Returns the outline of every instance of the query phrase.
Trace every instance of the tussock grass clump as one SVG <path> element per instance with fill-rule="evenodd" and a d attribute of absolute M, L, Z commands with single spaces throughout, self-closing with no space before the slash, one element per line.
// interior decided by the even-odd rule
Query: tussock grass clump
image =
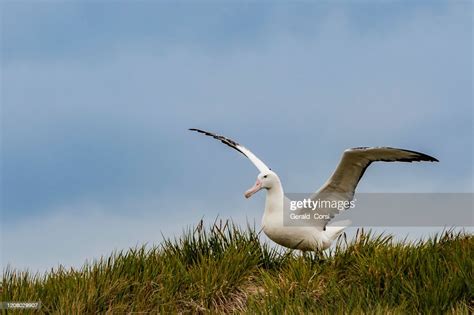
<path fill-rule="evenodd" d="M 412 243 L 395 242 L 391 236 L 375 235 L 360 230 L 352 242 L 340 237 L 337 245 L 332 251 L 306 254 L 276 248 L 261 242 L 254 228 L 241 229 L 232 223 L 220 221 L 205 229 L 202 222 L 195 228 L 186 230 L 180 238 L 166 240 L 160 245 L 148 249 L 144 246 L 114 253 L 110 256 L 84 265 L 80 270 L 59 268 L 43 274 L 32 274 L 7 267 L 2 276 L 2 301 L 42 301 L 41 313 L 103 313 L 138 312 L 161 313 L 178 312 L 227 313 L 232 312 L 255 313 L 323 313 L 358 312 L 381 313 L 472 313 L 474 297 L 473 271 L 474 251 L 474 237 L 468 234 L 447 232 L 422 242 Z"/>

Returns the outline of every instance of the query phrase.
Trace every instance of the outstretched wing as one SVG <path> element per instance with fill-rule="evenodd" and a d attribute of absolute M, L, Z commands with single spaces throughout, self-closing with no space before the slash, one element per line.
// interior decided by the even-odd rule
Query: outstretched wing
<path fill-rule="evenodd" d="M 357 185 L 369 165 L 373 162 L 379 161 L 388 162 L 411 162 L 424 161 L 437 162 L 439 161 L 435 158 L 425 154 L 413 151 L 387 147 L 359 147 L 345 150 L 339 163 L 334 172 L 324 185 L 315 193 L 311 196 L 311 200 L 315 200 L 326 201 L 326 205 L 333 201 L 337 202 L 352 201 Z M 326 219 L 322 219 L 315 225 L 323 227 L 337 214 L 341 211 L 341 207 L 321 207 L 316 211 Z"/>
<path fill-rule="evenodd" d="M 222 142 L 223 143 L 236 150 L 248 158 L 257 168 L 261 172 L 269 171 L 270 169 L 257 157 L 249 150 L 243 146 L 229 138 L 206 131 L 200 129 L 192 128 L 189 130 L 198 132 L 211 137 Z"/>

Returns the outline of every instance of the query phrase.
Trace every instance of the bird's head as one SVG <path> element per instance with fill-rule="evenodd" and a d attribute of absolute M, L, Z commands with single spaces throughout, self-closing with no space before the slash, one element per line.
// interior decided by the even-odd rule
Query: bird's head
<path fill-rule="evenodd" d="M 266 189 L 268 190 L 275 186 L 275 185 L 279 185 L 279 179 L 277 175 L 273 171 L 269 170 L 268 171 L 262 172 L 257 176 L 257 179 L 253 187 L 246 191 L 244 195 L 246 198 L 250 198 L 251 196 L 257 192 L 262 189 Z"/>

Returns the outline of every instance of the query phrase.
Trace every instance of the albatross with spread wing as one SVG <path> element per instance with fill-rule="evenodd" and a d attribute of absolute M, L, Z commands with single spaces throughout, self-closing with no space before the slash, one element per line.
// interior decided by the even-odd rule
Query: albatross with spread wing
<path fill-rule="evenodd" d="M 266 190 L 265 208 L 262 220 L 262 228 L 265 234 L 273 241 L 288 248 L 304 250 L 326 250 L 351 221 L 340 222 L 332 226 L 327 226 L 334 216 L 341 211 L 336 207 L 329 207 L 318 210 L 321 220 L 311 220 L 311 223 L 301 226 L 293 226 L 284 222 L 285 213 L 290 201 L 284 194 L 281 182 L 277 174 L 268 167 L 248 149 L 236 142 L 223 136 L 199 129 L 192 128 L 191 131 L 195 131 L 214 138 L 243 154 L 255 165 L 260 172 L 253 187 L 245 192 L 245 197 L 248 198 L 262 189 Z M 359 147 L 345 150 L 339 163 L 333 174 L 321 188 L 311 196 L 311 200 L 318 200 L 322 197 L 326 200 L 348 202 L 352 201 L 357 184 L 370 164 L 377 161 L 392 162 L 407 162 L 422 161 L 439 162 L 436 158 L 425 154 L 413 151 L 388 147 Z M 296 214 L 306 212 L 301 208 L 291 212 Z"/>

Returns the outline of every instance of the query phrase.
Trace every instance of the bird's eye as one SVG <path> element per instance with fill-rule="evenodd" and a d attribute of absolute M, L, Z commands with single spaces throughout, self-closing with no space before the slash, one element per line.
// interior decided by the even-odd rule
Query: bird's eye
<path fill-rule="evenodd" d="M 263 178 L 267 178 L 268 175 L 264 175 Z"/>

